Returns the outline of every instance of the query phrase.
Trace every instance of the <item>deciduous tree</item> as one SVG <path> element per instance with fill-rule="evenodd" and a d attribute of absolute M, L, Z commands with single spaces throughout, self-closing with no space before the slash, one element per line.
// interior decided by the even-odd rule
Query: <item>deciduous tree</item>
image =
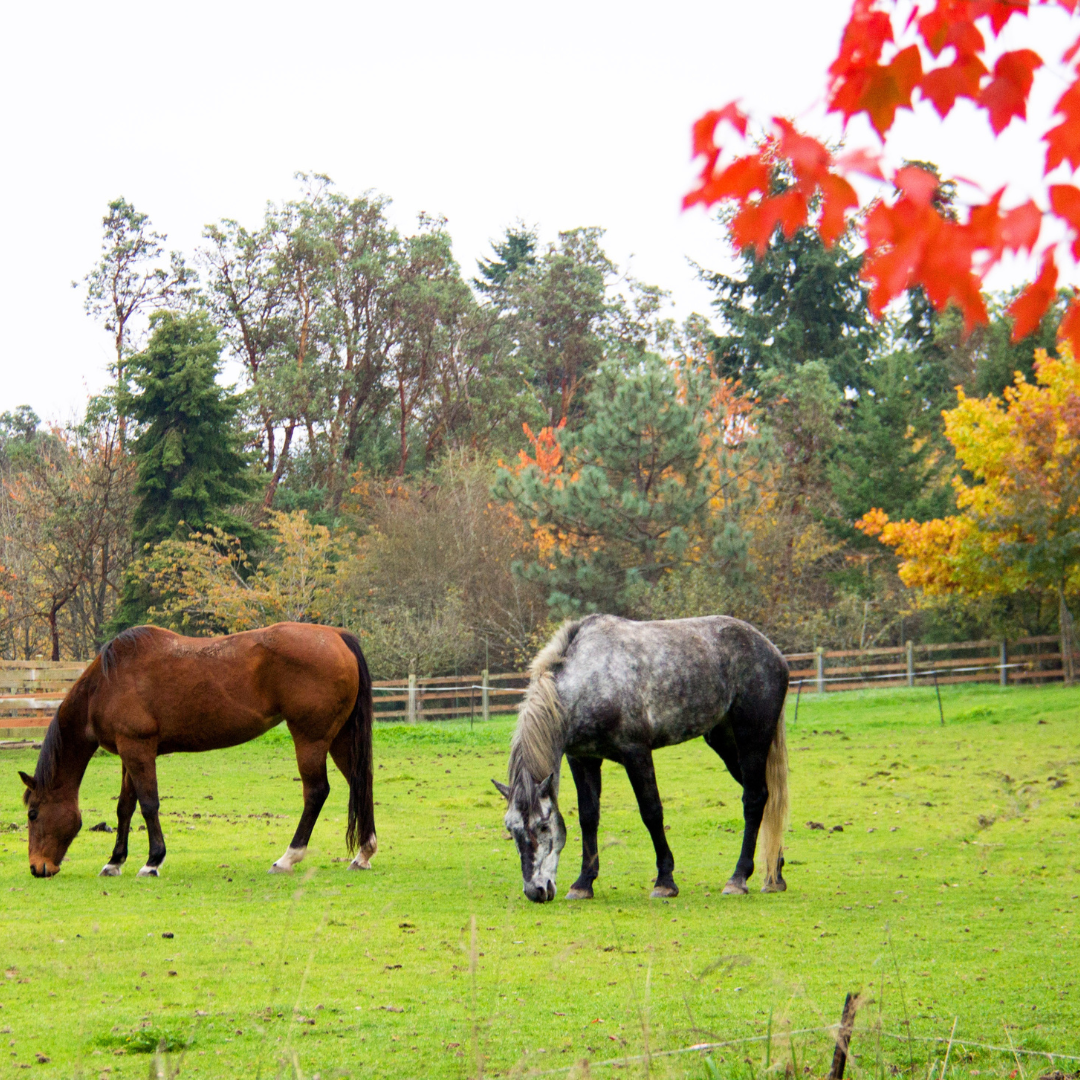
<path fill-rule="evenodd" d="M 1080 367 L 1065 344 L 1059 359 L 1042 352 L 1036 359 L 1036 382 L 1030 383 L 1020 374 L 1003 398 L 969 398 L 961 392 L 959 405 L 946 414 L 946 432 L 972 482 L 959 478 L 954 481 L 959 514 L 928 521 L 892 521 L 877 507 L 862 518 L 860 528 L 896 550 L 901 558 L 900 574 L 905 583 L 929 593 L 1002 594 L 1030 588 L 1057 596 L 1062 639 L 1072 642 L 1072 620 L 1066 598 L 1080 591 Z M 1066 670 L 1072 678 L 1071 648 L 1066 648 Z"/>

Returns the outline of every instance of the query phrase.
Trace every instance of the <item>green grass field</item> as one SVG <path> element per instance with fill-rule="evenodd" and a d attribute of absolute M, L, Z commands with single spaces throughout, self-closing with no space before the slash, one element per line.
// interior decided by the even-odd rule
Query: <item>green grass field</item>
<path fill-rule="evenodd" d="M 168 857 L 160 880 L 134 878 L 146 854 L 146 832 L 133 833 L 132 854 L 122 879 L 98 879 L 114 838 L 89 827 L 113 819 L 120 764 L 104 754 L 92 760 L 82 792 L 84 826 L 57 878 L 40 882 L 29 875 L 18 768 L 33 771 L 33 751 L 5 751 L 0 820 L 2 1076 L 30 1066 L 33 1075 L 73 1077 L 465 1077 L 503 1075 L 757 1077 L 769 1072 L 824 1076 L 833 1047 L 822 1027 L 837 1021 L 846 991 L 863 991 L 848 1076 L 940 1075 L 948 1035 L 962 1042 L 1075 1055 L 1064 1071 L 1080 1068 L 1077 896 L 1080 892 L 1080 688 L 942 690 L 947 724 L 940 727 L 933 690 L 802 697 L 797 726 L 788 712 L 793 809 L 784 895 L 721 898 L 741 837 L 740 790 L 702 741 L 659 752 L 656 765 L 682 895 L 671 901 L 649 900 L 654 856 L 622 770 L 605 765 L 600 876 L 594 902 L 565 902 L 581 854 L 573 784 L 566 769 L 562 803 L 570 829 L 555 903 L 537 907 L 523 898 L 517 854 L 502 829 L 502 805 L 488 778 L 503 777 L 511 720 L 377 729 L 376 801 L 380 848 L 371 873 L 347 873 L 344 860 L 345 786 L 338 774 L 305 863 L 290 878 L 265 872 L 291 837 L 301 806 L 290 742 L 281 731 L 231 751 L 158 762 Z M 1048 1059 L 958 1044 L 949 1053 L 948 1076 L 1036 1076 L 1049 1070 Z M 726 1043 L 708 1051 L 673 1053 L 700 1043 Z"/>

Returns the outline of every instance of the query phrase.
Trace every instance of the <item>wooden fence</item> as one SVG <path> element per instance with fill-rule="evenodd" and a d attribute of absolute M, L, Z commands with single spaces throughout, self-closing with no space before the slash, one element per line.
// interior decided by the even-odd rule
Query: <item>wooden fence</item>
<path fill-rule="evenodd" d="M 836 651 L 819 650 L 789 654 L 792 692 L 817 693 L 899 686 L 941 685 L 970 682 L 994 682 L 1004 686 L 1063 680 L 1062 639 L 1049 635 L 1004 642 L 988 640 Z M 491 715 L 515 711 L 529 680 L 526 672 L 491 674 L 482 671 L 479 675 L 376 681 L 374 687 L 376 721 L 403 720 L 411 722 L 441 718 L 487 719 Z M 82 662 L 0 661 L 0 738 L 39 736 L 66 691 L 86 666 Z"/>

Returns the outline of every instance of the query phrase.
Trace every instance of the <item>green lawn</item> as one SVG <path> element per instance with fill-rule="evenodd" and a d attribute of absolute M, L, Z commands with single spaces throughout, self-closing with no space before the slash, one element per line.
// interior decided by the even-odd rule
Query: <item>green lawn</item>
<path fill-rule="evenodd" d="M 183 1077 L 460 1077 L 533 1074 L 756 1077 L 769 1069 L 824 1075 L 832 1045 L 817 1029 L 837 1020 L 847 990 L 864 992 L 847 1075 L 859 1078 L 940 1062 L 955 1018 L 957 1040 L 1080 1056 L 1077 897 L 1080 892 L 1080 688 L 943 688 L 947 726 L 940 727 L 932 689 L 802 697 L 797 726 L 788 715 L 793 809 L 785 895 L 721 898 L 741 837 L 740 791 L 702 741 L 658 753 L 657 768 L 682 894 L 672 901 L 650 901 L 653 853 L 622 770 L 605 766 L 600 876 L 594 902 L 568 903 L 561 898 L 576 875 L 580 850 L 573 785 L 566 770 L 562 799 L 570 830 L 555 903 L 535 907 L 521 893 L 519 864 L 489 777 L 503 777 L 511 721 L 381 728 L 376 733 L 376 795 L 380 848 L 371 873 L 345 872 L 345 784 L 337 774 L 307 860 L 291 878 L 265 872 L 289 841 L 301 807 L 290 743 L 280 732 L 230 752 L 162 759 L 159 772 L 168 855 L 161 880 L 134 878 L 147 850 L 145 832 L 134 833 L 129 867 L 121 879 L 98 879 L 114 838 L 88 828 L 113 819 L 120 765 L 102 754 L 92 761 L 83 790 L 84 828 L 57 878 L 40 882 L 29 875 L 18 768 L 33 770 L 33 751 L 5 751 L 0 821 L 0 893 L 3 897 L 0 996 L 3 1076 L 26 1064 L 42 1076 L 117 1078 L 174 1075 L 141 1050 L 168 1040 L 168 1068 Z M 1013 1055 L 954 1045 L 949 1058 L 949 1077 L 1012 1074 Z M 1046 1059 L 1019 1055 L 1021 1080 L 1049 1071 Z M 705 1053 L 665 1053 L 703 1042 L 730 1044 Z"/>

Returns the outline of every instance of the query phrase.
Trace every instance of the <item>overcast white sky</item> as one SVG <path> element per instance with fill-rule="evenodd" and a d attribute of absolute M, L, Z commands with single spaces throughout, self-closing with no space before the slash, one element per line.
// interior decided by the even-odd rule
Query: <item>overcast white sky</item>
<path fill-rule="evenodd" d="M 295 194 L 295 171 L 326 172 L 348 194 L 372 188 L 391 196 L 394 222 L 409 230 L 419 210 L 445 215 L 466 275 L 508 224 L 520 217 L 550 239 L 559 230 L 587 224 L 607 227 L 609 253 L 638 277 L 671 290 L 677 318 L 708 307 L 708 297 L 685 260 L 719 267 L 727 257 L 717 228 L 702 212 L 680 213 L 680 198 L 690 185 L 689 125 L 700 112 L 738 97 L 754 115 L 790 114 L 816 134 L 837 137 L 840 127 L 821 113 L 824 70 L 835 51 L 851 0 L 734 0 L 601 3 L 413 2 L 248 2 L 105 3 L 20 4 L 7 10 L 0 52 L 0 140 L 7 225 L 0 274 L 0 412 L 27 402 L 48 420 L 69 419 L 105 381 L 109 336 L 86 316 L 71 281 L 82 277 L 98 256 L 101 219 L 108 200 L 122 194 L 148 215 L 173 247 L 191 255 L 205 224 L 225 216 L 256 225 L 265 203 Z M 1009 181 L 1008 205 L 1038 190 L 1040 149 L 1016 124 L 995 145 L 984 119 L 960 108 L 943 128 L 924 105 L 899 120 L 894 158 L 925 157 L 990 189 Z M 1037 12 L 1030 43 L 1055 59 L 1078 32 L 1061 12 Z M 1037 95 L 1032 114 L 1046 116 L 1064 82 L 1053 72 Z M 1023 265 L 999 272 L 994 286 L 1022 279 Z M 848 142 L 873 142 L 864 128 L 853 126 Z"/>

